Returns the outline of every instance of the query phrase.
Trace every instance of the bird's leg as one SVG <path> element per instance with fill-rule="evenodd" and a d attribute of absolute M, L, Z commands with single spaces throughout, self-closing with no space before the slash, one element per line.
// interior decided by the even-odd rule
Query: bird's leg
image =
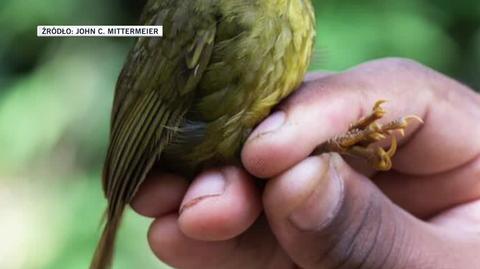
<path fill-rule="evenodd" d="M 397 142 L 396 137 L 392 134 L 392 140 L 390 148 L 386 150 L 379 146 L 374 147 L 354 146 L 349 149 L 344 153 L 351 155 L 364 158 L 371 166 L 377 170 L 383 171 L 387 171 L 391 169 L 392 163 L 391 159 L 396 152 L 397 146 Z"/>
<path fill-rule="evenodd" d="M 380 100 L 375 103 L 371 114 L 352 124 L 346 133 L 340 136 L 336 136 L 324 143 L 318 146 L 314 153 L 329 152 L 336 152 L 366 159 L 375 169 L 385 171 L 391 169 L 392 165 L 391 159 L 396 152 L 397 146 L 397 141 L 393 131 L 399 131 L 403 136 L 405 128 L 408 126 L 408 121 L 414 119 L 423 122 L 422 119 L 415 115 L 403 117 L 385 124 L 380 124 L 376 121 L 384 116 L 386 112 L 381 106 L 386 101 Z M 386 150 L 377 145 L 369 145 L 387 138 L 389 136 L 393 137 L 390 148 Z"/>

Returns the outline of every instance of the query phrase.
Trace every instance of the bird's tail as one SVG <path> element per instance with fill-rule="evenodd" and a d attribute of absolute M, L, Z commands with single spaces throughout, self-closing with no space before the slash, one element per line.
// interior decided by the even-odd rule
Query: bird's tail
<path fill-rule="evenodd" d="M 90 265 L 90 269 L 106 269 L 110 268 L 112 262 L 115 243 L 116 235 L 120 224 L 124 209 L 122 206 L 110 219 L 108 216 L 103 229 L 101 237 L 97 245 L 92 261 Z"/>

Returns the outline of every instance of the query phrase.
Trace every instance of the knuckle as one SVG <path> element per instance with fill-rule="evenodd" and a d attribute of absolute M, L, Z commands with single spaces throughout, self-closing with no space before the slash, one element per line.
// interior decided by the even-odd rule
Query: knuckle
<path fill-rule="evenodd" d="M 423 64 L 414 60 L 405 58 L 385 58 L 384 61 L 384 70 L 390 73 L 393 79 L 396 77 L 401 77 L 405 81 L 411 81 L 415 85 L 424 85 L 420 88 L 425 88 L 432 89 L 434 82 L 439 81 L 444 81 L 444 76 L 434 70 Z"/>

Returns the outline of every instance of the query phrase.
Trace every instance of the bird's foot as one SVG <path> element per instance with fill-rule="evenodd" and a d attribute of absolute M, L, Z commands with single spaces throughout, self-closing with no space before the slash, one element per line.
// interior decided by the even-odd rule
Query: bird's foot
<path fill-rule="evenodd" d="M 402 117 L 396 120 L 383 124 L 376 122 L 384 116 L 386 112 L 381 105 L 387 101 L 383 100 L 378 100 L 373 107 L 372 113 L 356 122 L 352 124 L 346 133 L 340 136 L 336 136 L 316 148 L 315 153 L 326 152 L 336 152 L 362 158 L 368 161 L 371 166 L 377 170 L 386 171 L 392 168 L 392 158 L 396 152 L 397 148 L 397 140 L 393 132 L 398 130 L 401 135 L 404 135 L 404 131 L 407 127 L 410 120 L 416 120 L 423 123 L 420 117 L 413 115 Z M 371 145 L 374 143 L 385 139 L 391 135 L 391 144 L 389 149 L 385 149 L 377 145 Z"/>

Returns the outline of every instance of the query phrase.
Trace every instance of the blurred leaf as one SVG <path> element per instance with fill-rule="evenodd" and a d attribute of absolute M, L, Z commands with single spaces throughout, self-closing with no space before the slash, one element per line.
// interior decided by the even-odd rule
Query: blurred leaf
<path fill-rule="evenodd" d="M 95 41 L 96 50 L 92 50 L 82 42 L 71 43 L 66 42 L 45 58 L 49 59 L 29 77 L 18 80 L 0 101 L 0 146 L 3 150 L 0 154 L 0 165 L 2 172 L 22 169 L 36 158 L 46 158 L 48 154 L 59 141 L 68 128 L 74 128 L 78 148 L 89 147 L 89 142 L 93 145 L 97 154 L 100 143 L 106 144 L 109 112 L 116 77 L 126 52 L 106 41 Z"/>
<path fill-rule="evenodd" d="M 2 220 L 0 224 L 0 233 L 2 240 L 0 247 L 0 260 L 2 268 L 15 269 L 56 269 L 60 268 L 81 269 L 87 268 L 99 237 L 101 217 L 106 204 L 98 183 L 99 175 L 88 176 L 78 175 L 73 178 L 58 179 L 46 178 L 36 182 L 26 178 L 16 178 L 15 184 L 3 184 L 0 189 L 0 216 Z M 149 220 L 141 217 L 128 211 L 124 219 L 117 246 L 115 262 L 115 268 L 122 269 L 138 268 L 153 269 L 167 268 L 158 261 L 150 250 L 146 238 Z"/>
<path fill-rule="evenodd" d="M 62 216 L 69 225 L 56 232 L 63 234 L 63 246 L 55 251 L 56 255 L 44 269 L 58 269 L 56 268 L 82 269 L 87 268 L 99 237 L 100 229 L 100 220 L 106 204 L 98 183 L 99 175 L 95 175 L 92 179 L 78 178 L 75 180 L 68 180 L 68 185 L 62 184 L 63 188 L 60 187 L 54 192 L 59 194 L 57 198 L 62 205 L 64 212 Z M 119 235 L 115 260 L 115 268 L 122 269 L 138 268 L 153 269 L 167 268 L 158 261 L 150 250 L 146 238 L 149 220 L 127 211 Z M 71 191 L 61 191 L 67 189 Z"/>
<path fill-rule="evenodd" d="M 321 69 L 341 70 L 371 59 L 394 56 L 412 58 L 438 69 L 443 70 L 447 69 L 455 54 L 455 46 L 451 39 L 441 29 L 434 19 L 426 15 L 432 13 L 428 6 L 420 4 L 415 1 L 371 1 L 367 2 L 349 1 L 327 1 L 319 2 L 316 7 L 317 19 L 317 50 L 322 60 L 312 66 L 312 69 Z"/>
<path fill-rule="evenodd" d="M 451 1 L 449 0 L 428 0 L 429 4 L 436 6 L 445 11 L 453 17 L 461 18 L 471 20 L 480 23 L 480 1 L 464 0 Z"/>

